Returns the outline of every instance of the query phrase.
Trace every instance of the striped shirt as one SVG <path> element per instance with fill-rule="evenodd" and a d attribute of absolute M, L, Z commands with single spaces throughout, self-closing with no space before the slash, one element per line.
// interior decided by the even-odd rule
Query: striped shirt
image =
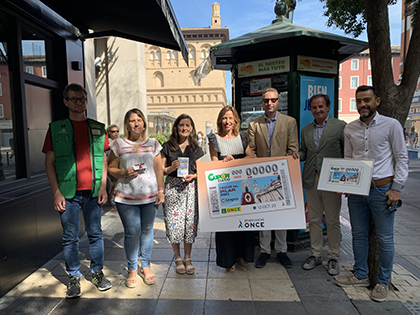
<path fill-rule="evenodd" d="M 244 150 L 242 140 L 240 134 L 235 138 L 222 139 L 219 135 L 216 135 L 221 156 L 231 155 L 244 154 Z"/>

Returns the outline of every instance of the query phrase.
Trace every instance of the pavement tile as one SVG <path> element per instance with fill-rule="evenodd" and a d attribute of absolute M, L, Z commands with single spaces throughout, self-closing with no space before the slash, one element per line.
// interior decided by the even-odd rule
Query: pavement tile
<path fill-rule="evenodd" d="M 396 275 L 411 275 L 411 273 L 403 267 L 401 265 L 397 264 L 394 263 L 393 267 L 393 271 L 392 278 Z"/>
<path fill-rule="evenodd" d="M 367 302 L 368 301 L 353 301 L 353 303 L 360 315 L 382 315 L 389 314 L 408 315 L 412 315 L 410 311 L 406 308 L 404 306 L 401 302 L 387 301 L 381 302 L 379 303 L 371 301 Z"/>
<path fill-rule="evenodd" d="M 368 288 L 360 287 L 344 287 L 342 288 L 341 288 L 346 294 L 349 299 L 352 300 L 360 300 L 371 301 L 370 296 L 370 291 Z"/>
<path fill-rule="evenodd" d="M 172 248 L 157 248 L 152 250 L 151 261 L 154 262 L 160 261 L 164 261 L 168 262 L 172 261 L 174 254 Z"/>
<path fill-rule="evenodd" d="M 193 244 L 193 246 L 191 254 L 191 258 L 193 263 L 197 261 L 206 262 L 209 260 L 209 248 L 195 248 Z"/>
<path fill-rule="evenodd" d="M 283 302 L 286 301 L 299 302 L 300 300 L 299 296 L 295 289 L 294 285 L 290 279 L 250 279 L 251 290 L 253 299 L 255 301 L 279 301 Z"/>
<path fill-rule="evenodd" d="M 416 244 L 418 245 L 400 245 L 396 247 L 395 248 L 395 252 L 399 255 L 405 255 L 416 256 L 420 256 L 420 245 Z"/>
<path fill-rule="evenodd" d="M 125 259 L 126 257 L 126 256 L 124 248 L 109 247 L 111 248 L 106 248 L 104 254 L 104 260 L 107 261 L 120 261 Z M 89 258 L 84 258 L 87 259 Z"/>
<path fill-rule="evenodd" d="M 303 306 L 300 302 L 276 302 L 258 301 L 254 301 L 255 315 L 280 314 L 304 315 L 308 314 L 305 310 Z"/>
<path fill-rule="evenodd" d="M 208 238 L 196 238 L 194 243 L 193 246 L 194 250 L 199 248 L 202 249 L 209 249 L 210 247 L 211 240 Z"/>
<path fill-rule="evenodd" d="M 7 293 L 8 296 L 12 296 L 37 297 L 54 297 L 61 298 L 65 297 L 66 291 L 66 286 L 68 282 L 68 276 L 54 276 L 47 272 L 42 272 L 38 271 L 32 274 L 17 286 Z"/>
<path fill-rule="evenodd" d="M 217 254 L 216 255 L 216 250 L 214 249 L 210 249 L 210 256 L 209 261 L 212 262 L 216 262 Z"/>
<path fill-rule="evenodd" d="M 297 266 L 287 270 L 291 277 L 293 276 L 294 279 L 308 279 L 306 278 L 315 279 L 325 279 L 332 278 L 328 273 L 326 267 L 327 266 L 320 265 L 313 268 L 315 269 L 309 270 L 303 270 L 301 266 Z"/>
<path fill-rule="evenodd" d="M 396 275 L 392 277 L 392 284 L 395 285 L 404 285 L 417 286 L 420 291 L 420 283 L 419 279 L 411 275 Z"/>
<path fill-rule="evenodd" d="M 125 282 L 125 277 L 120 277 L 114 281 L 111 279 L 113 284 L 113 288 L 109 292 L 111 295 L 111 300 L 116 299 L 149 299 L 156 300 L 158 299 L 164 283 L 165 282 L 165 278 L 156 277 L 156 284 L 152 285 L 145 285 L 141 277 L 137 277 L 137 286 L 134 288 L 130 288 L 126 287 Z M 86 297 L 84 293 L 81 297 Z"/>
<path fill-rule="evenodd" d="M 88 315 L 93 315 L 102 314 L 107 308 L 110 303 L 109 299 L 98 298 L 94 299 L 84 298 L 82 294 L 82 297 L 77 299 L 64 299 L 58 304 L 51 313 L 46 313 L 44 314 L 55 315 L 79 314 Z"/>
<path fill-rule="evenodd" d="M 249 283 L 249 279 L 208 279 L 206 295 L 206 300 L 237 300 L 248 301 L 252 300 L 251 292 Z"/>
<path fill-rule="evenodd" d="M 162 230 L 162 228 L 156 229 L 156 226 L 154 226 L 154 237 L 162 238 L 166 238 L 166 231 L 164 226 Z"/>
<path fill-rule="evenodd" d="M 278 263 L 274 261 L 273 262 L 270 260 L 265 267 L 261 268 L 257 268 L 256 269 L 255 264 L 249 264 L 248 268 L 249 278 L 252 279 L 289 279 L 289 275 L 287 270 L 282 266 Z M 291 268 L 290 270 L 291 270 L 295 268 Z"/>
<path fill-rule="evenodd" d="M 172 249 L 172 245 L 167 241 L 166 237 L 154 237 L 154 239 L 153 250 L 158 249 Z"/>
<path fill-rule="evenodd" d="M 296 291 L 299 292 L 300 299 L 303 301 L 312 301 L 335 302 L 339 302 L 348 300 L 342 289 L 336 285 L 334 280 L 330 279 L 295 279 L 291 277 L 295 287 Z"/>
<path fill-rule="evenodd" d="M 176 273 L 176 267 L 175 261 L 173 261 L 170 266 L 167 276 L 169 278 L 193 277 L 198 279 L 203 278 L 201 279 L 205 279 L 207 278 L 208 270 L 208 262 L 194 262 L 193 264 L 195 268 L 195 273 L 192 275 L 184 274 L 180 274 Z"/>
<path fill-rule="evenodd" d="M 253 301 L 230 301 L 232 300 L 225 301 L 217 300 L 215 301 L 211 300 L 207 300 L 205 304 L 205 314 L 209 314 L 211 315 L 215 314 L 220 315 L 253 315 L 255 314 L 253 305 Z M 270 313 L 262 313 L 265 314 L 272 314 Z"/>
<path fill-rule="evenodd" d="M 159 299 L 156 304 L 154 311 L 154 314 L 158 315 L 159 314 L 173 314 L 194 315 L 204 315 L 204 300 L 169 300 Z"/>
<path fill-rule="evenodd" d="M 208 278 L 211 279 L 219 278 L 220 279 L 247 279 L 248 277 L 248 271 L 247 269 L 252 267 L 250 267 L 246 268 L 242 267 L 237 264 L 236 265 L 236 270 L 233 272 L 227 272 L 225 268 L 224 268 L 217 266 L 216 262 L 211 262 L 209 263 L 208 274 Z"/>
<path fill-rule="evenodd" d="M 137 314 L 141 313 L 143 315 L 153 315 L 156 304 L 156 299 L 139 299 L 133 298 L 135 299 L 114 299 L 108 302 L 105 309 L 102 311 L 101 315 L 113 315 L 120 314 L 118 315 L 127 314 Z"/>
<path fill-rule="evenodd" d="M 214 238 L 214 233 L 210 232 L 200 232 L 200 231 L 199 229 L 197 236 L 197 238 L 210 239 Z"/>
<path fill-rule="evenodd" d="M 166 278 L 165 283 L 159 298 L 164 299 L 191 300 L 204 300 L 206 292 L 206 279 L 197 279 L 193 277 L 185 277 L 181 279 L 170 278 Z"/>
<path fill-rule="evenodd" d="M 414 266 L 419 266 L 420 268 L 420 256 L 403 255 L 401 255 L 401 257 L 410 263 Z"/>
<path fill-rule="evenodd" d="M 348 299 L 344 301 L 335 301 L 331 302 L 325 301 L 319 302 L 321 301 L 303 301 L 303 306 L 308 314 L 313 315 L 337 314 L 355 315 L 359 315 L 359 313 L 354 306 Z"/>
<path fill-rule="evenodd" d="M 1 314 L 8 315 L 32 315 L 47 314 L 51 314 L 51 310 L 53 310 L 56 305 L 60 303 L 63 299 L 58 298 L 38 297 L 20 297 L 14 301 L 6 307 L 0 310 Z"/>
<path fill-rule="evenodd" d="M 44 264 L 41 268 L 45 269 L 49 271 L 51 271 L 55 268 L 60 264 L 61 264 L 62 261 L 61 260 L 57 260 L 53 259 Z"/>

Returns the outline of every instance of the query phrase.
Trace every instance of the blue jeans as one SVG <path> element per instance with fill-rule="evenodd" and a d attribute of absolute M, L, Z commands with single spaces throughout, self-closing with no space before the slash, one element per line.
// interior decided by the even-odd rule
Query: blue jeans
<path fill-rule="evenodd" d="M 348 200 L 353 239 L 353 249 L 355 261 L 354 267 L 355 275 L 358 279 L 363 279 L 368 278 L 369 273 L 367 260 L 369 248 L 368 239 L 370 214 L 372 214 L 375 224 L 375 229 L 379 247 L 379 271 L 377 277 L 377 282 L 387 286 L 390 282 L 393 265 L 394 253 L 394 243 L 393 232 L 395 211 L 389 211 L 388 209 L 386 192 L 391 188 L 392 183 L 377 187 L 371 187 L 369 196 L 350 195 Z"/>
<path fill-rule="evenodd" d="M 66 269 L 70 277 L 76 276 L 81 277 L 80 269 L 81 265 L 79 257 L 79 247 L 80 211 L 82 209 L 85 223 L 85 228 L 89 241 L 89 249 L 91 260 L 90 269 L 92 273 L 103 269 L 104 251 L 104 246 L 101 225 L 101 207 L 98 203 L 98 197 L 92 197 L 90 191 L 77 191 L 75 195 L 72 199 L 66 199 L 66 210 L 60 213 L 62 228 L 63 226 L 63 238 L 62 238 L 64 258 L 66 263 Z"/>
<path fill-rule="evenodd" d="M 157 211 L 157 207 L 154 202 L 146 204 L 133 205 L 118 203 L 117 201 L 116 206 L 122 222 L 123 224 L 125 233 L 124 244 L 128 266 L 128 270 L 137 270 L 138 262 L 138 255 L 140 249 L 141 267 L 150 267 L 151 255 L 153 244 L 153 230 L 154 222 Z"/>

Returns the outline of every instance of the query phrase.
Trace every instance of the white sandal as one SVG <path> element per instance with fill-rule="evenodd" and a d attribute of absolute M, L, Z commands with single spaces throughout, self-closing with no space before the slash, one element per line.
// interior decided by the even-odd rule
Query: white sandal
<path fill-rule="evenodd" d="M 186 273 L 186 269 L 184 263 L 183 263 L 179 265 L 176 265 L 176 273 L 180 274 L 184 274 Z M 175 265 L 177 261 L 181 261 L 182 263 L 182 258 L 177 258 L 179 259 L 175 259 Z"/>
<path fill-rule="evenodd" d="M 192 263 L 189 265 L 185 265 L 186 271 L 187 274 L 189 275 L 193 275 L 195 272 L 195 268 L 192 264 Z M 186 258 L 184 261 L 184 265 L 186 261 L 191 261 L 191 258 Z"/>

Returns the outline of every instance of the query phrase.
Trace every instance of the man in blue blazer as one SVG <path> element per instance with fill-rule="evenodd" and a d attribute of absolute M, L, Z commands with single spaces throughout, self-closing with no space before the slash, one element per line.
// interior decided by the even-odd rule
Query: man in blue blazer
<path fill-rule="evenodd" d="M 334 192 L 330 192 L 317 190 L 319 175 L 324 157 L 335 158 L 343 158 L 344 154 L 344 130 L 346 123 L 329 115 L 330 103 L 329 97 L 323 94 L 319 94 L 311 97 L 309 101 L 310 109 L 314 117 L 314 121 L 302 128 L 301 135 L 301 146 L 299 152 L 294 152 L 292 156 L 305 162 L 303 170 L 303 186 L 305 190 L 308 208 L 309 228 L 312 255 L 306 260 L 302 267 L 304 270 L 310 270 L 322 263 L 321 253 L 323 245 L 322 217 L 325 212 L 327 226 L 328 248 L 328 271 L 330 275 L 336 275 L 340 272 L 338 263 L 341 237 L 340 226 L 341 195 Z"/>

